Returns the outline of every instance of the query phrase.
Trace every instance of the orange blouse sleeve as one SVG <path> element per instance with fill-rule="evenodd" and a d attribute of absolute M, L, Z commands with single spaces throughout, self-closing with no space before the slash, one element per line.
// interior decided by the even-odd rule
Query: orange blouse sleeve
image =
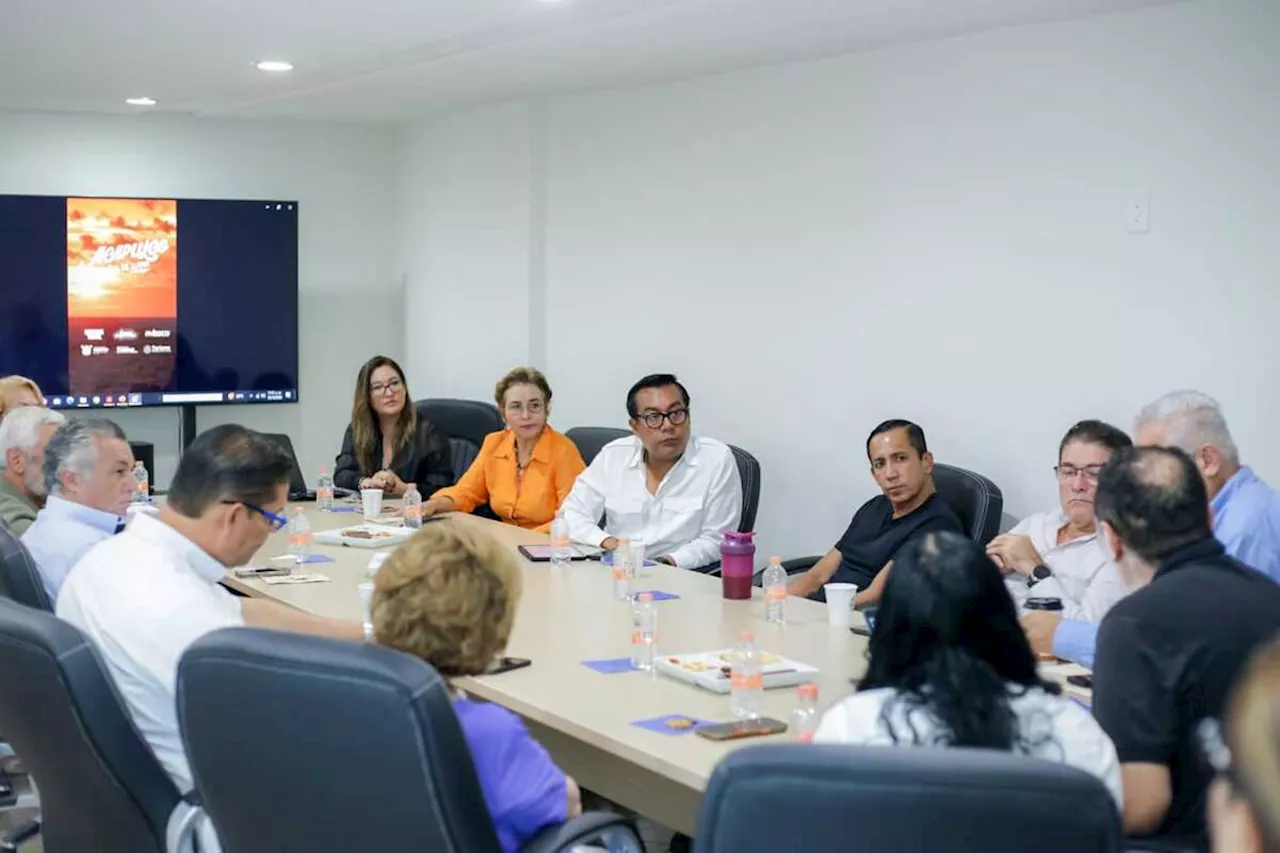
<path fill-rule="evenodd" d="M 569 438 L 557 433 L 558 440 L 551 463 L 555 497 L 555 503 L 551 513 L 553 518 L 570 492 L 578 476 L 585 470 L 586 466 L 576 445 Z M 550 532 L 551 521 L 534 529 L 540 532 Z"/>
<path fill-rule="evenodd" d="M 446 497 L 452 500 L 454 510 L 465 513 L 469 513 L 479 506 L 488 502 L 489 494 L 486 470 L 494 452 L 503 437 L 503 433 L 497 432 L 487 436 L 475 460 L 454 486 L 438 490 L 431 497 Z"/>

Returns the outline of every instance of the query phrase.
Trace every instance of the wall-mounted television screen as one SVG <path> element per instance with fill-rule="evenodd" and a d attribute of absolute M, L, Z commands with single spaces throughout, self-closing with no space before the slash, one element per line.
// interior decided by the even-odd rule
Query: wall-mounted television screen
<path fill-rule="evenodd" d="M 298 205 L 295 201 L 64 197 L 0 195 L 0 375 L 20 374 L 37 381 L 52 408 L 89 408 L 232 403 L 295 402 L 298 398 Z"/>

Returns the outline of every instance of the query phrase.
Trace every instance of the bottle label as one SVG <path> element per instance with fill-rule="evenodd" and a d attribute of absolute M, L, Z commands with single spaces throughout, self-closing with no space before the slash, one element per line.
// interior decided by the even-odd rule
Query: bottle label
<path fill-rule="evenodd" d="M 328 488 L 317 488 L 316 491 L 317 500 L 325 500 L 333 497 L 333 491 Z"/>
<path fill-rule="evenodd" d="M 763 674 L 759 673 L 748 676 L 735 669 L 731 675 L 731 688 L 738 690 L 751 690 L 763 688 Z"/>
<path fill-rule="evenodd" d="M 562 549 L 571 547 L 571 540 L 569 536 L 564 535 L 551 538 L 551 544 L 553 548 Z"/>
<path fill-rule="evenodd" d="M 800 743 L 811 744 L 814 739 L 814 732 L 810 731 L 799 731 L 796 736 L 796 741 Z"/>
<path fill-rule="evenodd" d="M 422 516 L 422 506 L 420 505 L 408 506 L 404 507 L 404 517 L 407 519 L 420 519 Z"/>
<path fill-rule="evenodd" d="M 290 544 L 295 547 L 303 547 L 309 545 L 311 537 L 309 533 L 300 533 L 290 535 L 289 540 Z"/>
<path fill-rule="evenodd" d="M 768 587 L 765 591 L 765 600 L 772 603 L 785 601 L 787 595 L 785 583 Z"/>
<path fill-rule="evenodd" d="M 628 568 L 626 564 L 615 563 L 611 570 L 615 581 L 623 581 L 629 579 Z"/>

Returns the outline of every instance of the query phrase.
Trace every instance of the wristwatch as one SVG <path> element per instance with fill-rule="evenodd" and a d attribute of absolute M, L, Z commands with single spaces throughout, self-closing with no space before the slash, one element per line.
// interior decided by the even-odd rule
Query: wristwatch
<path fill-rule="evenodd" d="M 1045 564 L 1040 564 L 1036 566 L 1028 577 L 1026 582 L 1028 587 L 1032 587 L 1037 583 L 1052 576 L 1052 571 Z"/>

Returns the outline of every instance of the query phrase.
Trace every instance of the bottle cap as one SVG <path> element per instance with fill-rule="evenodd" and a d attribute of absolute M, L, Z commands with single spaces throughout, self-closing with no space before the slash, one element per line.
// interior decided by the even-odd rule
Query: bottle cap
<path fill-rule="evenodd" d="M 810 682 L 799 685 L 798 689 L 798 693 L 801 697 L 817 699 L 818 694 L 818 686 L 814 683 Z"/>
<path fill-rule="evenodd" d="M 740 633 L 740 639 L 745 642 L 746 641 L 754 641 L 754 633 L 749 630 L 745 630 Z"/>
<path fill-rule="evenodd" d="M 322 465 L 320 469 L 320 473 L 325 474 L 330 473 L 330 466 L 326 465 Z"/>
<path fill-rule="evenodd" d="M 768 559 L 771 564 L 775 563 L 780 564 L 782 563 L 782 558 L 779 556 L 772 556 Z"/>
<path fill-rule="evenodd" d="M 299 506 L 295 507 L 294 511 L 295 515 L 300 515 L 304 513 L 303 507 Z"/>

